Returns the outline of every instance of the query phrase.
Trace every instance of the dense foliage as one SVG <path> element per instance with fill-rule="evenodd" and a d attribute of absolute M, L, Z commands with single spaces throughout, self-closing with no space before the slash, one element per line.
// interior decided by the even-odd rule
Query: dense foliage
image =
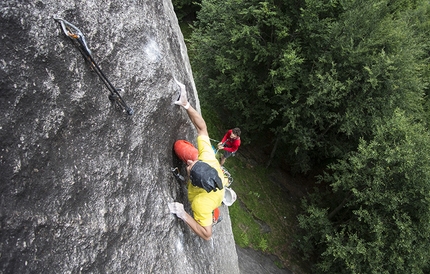
<path fill-rule="evenodd" d="M 247 139 L 256 144 L 261 144 L 261 140 L 277 149 L 277 162 L 287 162 L 301 171 L 311 170 L 329 163 L 316 191 L 303 202 L 304 213 L 299 216 L 300 226 L 304 231 L 296 245 L 303 251 L 304 258 L 314 263 L 315 272 L 338 273 L 428 273 L 430 252 L 430 142 L 428 127 L 430 120 L 429 80 L 430 76 L 430 2 L 423 0 L 222 0 L 202 0 L 191 41 L 193 71 L 200 99 L 219 111 L 227 127 L 240 126 Z"/>
<path fill-rule="evenodd" d="M 317 272 L 346 273 L 430 273 L 430 248 L 428 244 L 430 239 L 430 136 L 428 131 L 420 124 L 415 124 L 413 119 L 406 117 L 404 112 L 396 111 L 392 118 L 376 126 L 373 137 L 370 141 L 360 140 L 358 151 L 349 153 L 347 157 L 330 166 L 330 172 L 321 178 L 322 183 L 330 184 L 332 190 L 324 195 L 315 195 L 315 201 L 305 201 L 306 213 L 299 216 L 300 225 L 306 231 L 300 245 L 307 254 L 319 254 L 316 262 Z M 324 202 L 324 198 L 330 199 L 331 203 Z"/>
<path fill-rule="evenodd" d="M 299 165 L 301 171 L 307 171 L 315 162 L 341 156 L 357 146 L 359 138 L 370 138 L 373 118 L 388 115 L 397 107 L 413 112 L 419 112 L 422 108 L 423 81 L 419 70 L 423 61 L 423 44 L 416 32 L 411 26 L 412 19 L 401 15 L 399 11 L 413 5 L 406 1 L 373 1 L 371 5 L 366 0 L 352 1 L 332 1 L 310 0 L 305 1 L 217 0 L 203 0 L 192 42 L 194 58 L 193 65 L 200 96 L 225 112 L 231 125 L 239 125 L 248 133 L 247 138 L 256 141 L 260 138 L 282 141 L 279 155 L 293 164 Z"/>
<path fill-rule="evenodd" d="M 186 0 L 172 0 L 172 2 L 174 6 L 175 12 L 177 16 L 180 21 L 191 21 L 196 19 L 196 12 L 200 9 L 200 4 L 199 6 L 200 1 Z"/>

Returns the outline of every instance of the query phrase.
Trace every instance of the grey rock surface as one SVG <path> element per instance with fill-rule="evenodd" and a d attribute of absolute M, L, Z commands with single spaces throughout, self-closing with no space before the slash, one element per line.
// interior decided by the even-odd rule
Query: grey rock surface
<path fill-rule="evenodd" d="M 237 245 L 236 244 L 237 253 L 239 261 L 239 265 L 240 273 L 245 274 L 292 274 L 293 272 L 288 269 L 284 268 L 279 268 L 276 264 L 276 262 L 280 263 L 279 259 L 273 255 L 263 254 L 262 252 L 258 251 L 248 248 L 243 248 Z"/>
<path fill-rule="evenodd" d="M 196 236 L 185 223 L 168 212 L 167 202 L 182 201 L 190 213 L 185 187 L 176 181 L 170 171 L 171 167 L 181 165 L 171 149 L 176 139 L 187 139 L 195 144 L 196 133 L 184 110 L 173 104 L 179 93 L 173 77 L 186 84 L 191 105 L 200 108 L 185 45 L 171 2 L 167 0 L 88 0 L 84 1 L 56 0 L 3 0 L 0 4 L 0 108 L 2 112 L 0 119 L 0 273 L 239 273 L 238 261 L 227 207 L 221 206 L 223 221 L 215 226 L 212 240 L 205 241 Z M 95 59 L 114 86 L 125 89 L 120 95 L 134 110 L 134 114 L 129 116 L 115 108 L 108 99 L 109 92 L 61 30 L 58 23 L 53 20 L 58 17 L 70 21 L 82 30 Z"/>

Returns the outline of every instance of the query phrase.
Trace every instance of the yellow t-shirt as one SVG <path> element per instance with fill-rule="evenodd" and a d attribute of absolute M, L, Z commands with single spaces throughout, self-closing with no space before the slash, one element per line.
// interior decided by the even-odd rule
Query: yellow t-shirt
<path fill-rule="evenodd" d="M 193 186 L 189 180 L 188 185 L 188 198 L 191 204 L 191 207 L 194 215 L 194 219 L 202 226 L 208 226 L 212 224 L 212 214 L 213 210 L 221 205 L 224 195 L 225 189 L 215 191 L 207 192 L 202 188 Z M 208 136 L 197 136 L 197 145 L 199 154 L 198 159 L 208 164 L 217 170 L 219 176 L 222 180 L 225 186 L 228 180 L 224 177 L 219 163 L 215 156 L 215 154 L 210 143 L 210 140 Z"/>

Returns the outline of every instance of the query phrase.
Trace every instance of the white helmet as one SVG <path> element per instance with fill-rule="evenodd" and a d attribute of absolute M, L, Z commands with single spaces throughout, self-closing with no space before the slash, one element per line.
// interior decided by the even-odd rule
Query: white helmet
<path fill-rule="evenodd" d="M 223 200 L 223 203 L 228 206 L 231 206 L 236 200 L 237 196 L 235 192 L 232 189 L 225 187 L 225 192 Z"/>

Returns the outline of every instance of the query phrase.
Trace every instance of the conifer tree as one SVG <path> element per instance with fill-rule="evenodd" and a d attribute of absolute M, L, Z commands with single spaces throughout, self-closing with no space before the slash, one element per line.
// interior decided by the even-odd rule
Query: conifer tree
<path fill-rule="evenodd" d="M 369 138 L 372 117 L 383 117 L 392 113 L 396 107 L 421 115 L 424 83 L 418 70 L 423 61 L 423 42 L 401 13 L 416 6 L 410 1 L 389 1 L 381 0 L 369 2 L 364 0 L 348 1 L 333 1 L 311 0 L 300 2 L 295 1 L 227 0 L 203 0 L 192 39 L 193 67 L 200 96 L 227 116 L 231 124 L 240 125 L 246 132 L 252 132 L 248 138 L 264 139 L 266 143 L 280 139 L 279 150 L 283 152 L 281 157 L 305 171 L 312 167 L 312 163 L 341 156 L 357 146 L 359 138 Z"/>
<path fill-rule="evenodd" d="M 330 169 L 320 181 L 331 186 L 325 197 L 316 196 L 317 200 L 304 202 L 306 213 L 299 216 L 300 225 L 306 231 L 301 240 L 301 247 L 307 255 L 318 254 L 315 271 L 327 273 L 428 273 L 430 252 L 430 178 L 430 136 L 428 130 L 421 124 L 406 116 L 404 112 L 397 110 L 391 119 L 375 123 L 374 136 L 369 142 L 361 139 L 357 152 L 350 152 L 346 158 L 331 165 Z"/>

